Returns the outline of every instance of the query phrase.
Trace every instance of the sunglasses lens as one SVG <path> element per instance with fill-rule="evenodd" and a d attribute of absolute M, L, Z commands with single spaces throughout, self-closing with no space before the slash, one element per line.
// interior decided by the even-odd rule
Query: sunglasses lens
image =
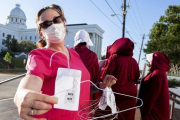
<path fill-rule="evenodd" d="M 61 16 L 57 16 L 59 17 L 56 17 L 51 21 L 45 20 L 47 21 L 42 22 L 40 25 L 41 28 L 45 29 L 52 25 L 52 21 L 54 23 L 54 24 L 62 22 L 61 21 Z"/>
<path fill-rule="evenodd" d="M 59 17 L 55 17 L 53 20 L 53 22 L 54 24 L 62 22 L 61 21 L 61 16 L 57 16 Z"/>
<path fill-rule="evenodd" d="M 47 28 L 52 25 L 52 22 L 50 21 L 45 21 L 39 25 L 41 26 L 41 27 L 46 29 Z"/>

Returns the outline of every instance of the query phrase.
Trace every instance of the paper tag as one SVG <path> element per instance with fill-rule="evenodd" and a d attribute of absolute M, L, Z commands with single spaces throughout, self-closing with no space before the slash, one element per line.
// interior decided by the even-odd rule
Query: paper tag
<path fill-rule="evenodd" d="M 112 108 L 111 106 L 112 112 L 112 113 L 116 113 L 117 111 L 115 99 L 115 97 L 113 93 L 111 95 L 111 104 Z"/>
<path fill-rule="evenodd" d="M 99 109 L 104 110 L 105 110 L 107 106 L 106 95 L 105 97 L 106 93 L 104 91 L 103 94 L 101 98 L 100 99 L 99 105 Z"/>
<path fill-rule="evenodd" d="M 111 108 L 112 112 L 113 113 L 117 112 L 115 98 L 114 93 L 113 93 L 111 88 L 106 87 L 106 92 L 107 90 L 106 94 L 107 98 L 107 105 Z"/>
<path fill-rule="evenodd" d="M 65 68 L 59 68 L 57 72 L 57 75 L 55 83 L 55 95 L 58 99 L 58 103 L 56 104 L 54 104 L 54 108 L 63 109 L 67 110 L 78 111 L 79 105 L 80 90 L 81 72 L 80 70 L 69 69 Z"/>
<path fill-rule="evenodd" d="M 75 103 L 75 90 L 70 90 L 66 92 L 66 96 L 64 102 L 65 100 L 65 104 L 70 103 Z"/>

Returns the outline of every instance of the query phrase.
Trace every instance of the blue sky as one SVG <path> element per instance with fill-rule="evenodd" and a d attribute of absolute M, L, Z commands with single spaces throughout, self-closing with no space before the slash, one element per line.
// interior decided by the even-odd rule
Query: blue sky
<path fill-rule="evenodd" d="M 89 0 L 0 0 L 0 17 L 1 15 L 0 23 L 5 24 L 7 16 L 14 7 L 15 9 L 15 4 L 18 3 L 20 4 L 22 9 L 26 15 L 27 19 L 26 23 L 28 28 L 36 28 L 35 19 L 37 11 L 43 7 L 48 6 L 52 4 L 56 4 L 60 5 L 63 9 L 67 20 L 67 24 L 85 23 L 90 24 L 98 24 L 105 32 L 103 36 L 102 54 L 106 54 L 103 51 L 109 45 L 122 36 L 122 24 L 116 16 L 112 17 L 109 15 L 114 13 L 113 12 L 108 5 L 105 0 L 92 0 L 92 2 Z M 149 39 L 148 36 L 149 32 L 152 27 L 154 23 L 158 21 L 161 15 L 165 15 L 165 11 L 169 5 L 180 5 L 180 0 L 127 0 L 127 4 L 130 3 L 130 8 L 127 8 L 126 23 L 126 29 L 130 34 L 129 36 L 126 32 L 125 37 L 128 37 L 136 43 L 133 57 L 138 61 L 138 60 L 142 38 L 142 35 L 145 34 L 146 36 L 144 42 L 145 45 Z M 120 19 L 122 22 L 122 14 L 121 5 L 123 2 L 123 0 L 107 0 L 107 1 L 116 13 Z M 141 59 L 144 58 L 144 54 L 142 50 L 140 65 L 141 70 L 145 61 Z M 104 13 L 109 19 L 106 18 L 92 3 L 93 1 Z M 112 20 L 116 25 L 109 21 Z"/>

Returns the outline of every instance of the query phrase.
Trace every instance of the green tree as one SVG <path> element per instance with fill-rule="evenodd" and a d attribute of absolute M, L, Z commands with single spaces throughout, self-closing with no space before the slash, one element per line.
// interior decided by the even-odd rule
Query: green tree
<path fill-rule="evenodd" d="M 17 39 L 13 38 L 11 39 L 10 48 L 12 52 L 18 52 L 19 50 L 19 45 L 17 41 Z"/>
<path fill-rule="evenodd" d="M 3 59 L 3 60 L 7 62 L 7 67 L 9 71 L 9 64 L 11 63 L 12 57 L 9 52 L 8 51 Z"/>
<path fill-rule="evenodd" d="M 18 43 L 16 38 L 15 40 L 14 36 L 12 39 L 11 35 L 8 34 L 5 40 L 3 38 L 2 44 L 5 45 L 5 46 L 7 49 L 12 51 L 13 52 L 18 52 Z"/>
<path fill-rule="evenodd" d="M 2 44 L 6 47 L 7 47 L 8 50 L 10 50 L 11 40 L 11 38 L 12 40 L 11 35 L 7 34 L 9 35 L 7 35 L 5 41 L 3 38 Z"/>
<path fill-rule="evenodd" d="M 106 55 L 102 55 L 101 57 L 101 61 L 102 60 L 106 59 Z"/>
<path fill-rule="evenodd" d="M 178 70 L 180 67 L 180 56 L 179 58 L 180 52 L 180 5 L 175 5 L 173 6 L 169 6 L 167 10 L 166 11 L 164 16 L 160 16 L 159 22 L 154 23 L 154 24 L 151 30 L 150 29 L 149 39 L 150 39 L 146 45 L 148 47 L 143 51 L 146 53 L 150 53 L 158 51 L 165 53 L 170 59 L 171 61 L 171 70 L 176 76 L 178 72 Z"/>
<path fill-rule="evenodd" d="M 19 48 L 20 52 L 23 52 L 27 54 L 31 51 L 36 48 L 36 46 L 32 41 L 28 40 L 23 40 L 19 42 Z"/>

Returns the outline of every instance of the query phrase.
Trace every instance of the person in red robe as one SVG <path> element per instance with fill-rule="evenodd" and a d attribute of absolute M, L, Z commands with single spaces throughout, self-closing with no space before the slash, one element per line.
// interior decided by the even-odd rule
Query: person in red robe
<path fill-rule="evenodd" d="M 100 76 L 99 72 L 99 68 L 98 59 L 96 53 L 95 53 L 87 48 L 87 44 L 89 46 L 93 46 L 93 44 L 90 38 L 88 33 L 84 30 L 79 30 L 76 34 L 74 39 L 75 41 L 73 49 L 78 53 L 81 59 L 88 70 L 90 74 L 90 80 L 94 83 L 95 83 L 99 82 Z M 91 98 L 91 99 L 95 99 L 95 97 L 92 98 L 92 95 Z"/>
<path fill-rule="evenodd" d="M 150 69 L 150 73 L 142 80 L 140 88 L 139 97 L 140 98 L 143 100 L 143 105 L 140 109 L 142 118 L 142 120 L 169 120 L 169 95 L 168 82 L 166 72 L 170 70 L 170 61 L 168 57 L 164 54 L 160 52 L 155 52 L 152 57 L 152 60 L 150 64 L 151 65 Z"/>
<path fill-rule="evenodd" d="M 108 57 L 108 59 L 107 63 L 104 63 L 107 65 L 104 65 L 101 75 L 101 79 L 103 79 L 107 74 L 115 76 L 117 79 L 116 84 L 112 86 L 113 93 L 114 92 L 116 92 L 125 94 L 130 95 L 136 97 L 137 95 L 137 88 L 135 84 L 136 82 L 139 78 L 140 74 L 138 65 L 135 59 L 132 57 L 133 55 L 134 44 L 130 39 L 126 38 L 121 38 L 117 40 L 112 44 L 112 45 L 107 48 L 107 52 L 106 57 Z M 119 109 L 119 111 L 134 107 L 136 106 L 136 99 L 125 96 L 117 95 L 115 93 L 115 98 L 116 104 Z M 134 120 L 135 114 L 135 109 L 131 110 L 129 110 L 118 114 L 118 120 Z"/>

